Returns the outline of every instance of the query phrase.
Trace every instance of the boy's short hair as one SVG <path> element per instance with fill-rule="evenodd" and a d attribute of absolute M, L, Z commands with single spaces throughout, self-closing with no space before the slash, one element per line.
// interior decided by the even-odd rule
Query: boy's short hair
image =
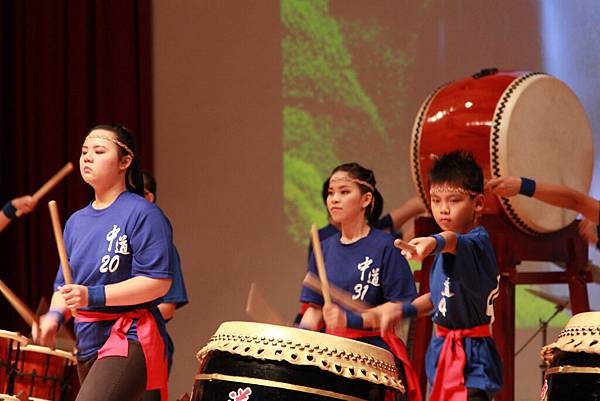
<path fill-rule="evenodd" d="M 484 193 L 483 173 L 482 169 L 477 163 L 471 153 L 459 150 L 444 154 L 437 160 L 434 163 L 428 174 L 430 186 L 434 184 L 441 184 L 445 183 L 457 186 L 466 190 L 480 193 Z"/>

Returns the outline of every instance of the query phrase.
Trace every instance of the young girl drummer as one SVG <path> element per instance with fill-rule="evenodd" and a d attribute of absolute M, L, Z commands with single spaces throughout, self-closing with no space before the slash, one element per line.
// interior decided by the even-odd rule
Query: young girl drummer
<path fill-rule="evenodd" d="M 100 125 L 92 129 L 83 143 L 80 159 L 80 171 L 84 181 L 94 189 L 95 200 L 69 217 L 64 230 L 65 244 L 73 275 L 73 284 L 65 284 L 61 268 L 56 277 L 50 311 L 42 317 L 35 339 L 43 345 L 52 346 L 58 327 L 75 312 L 75 329 L 77 341 L 78 375 L 82 384 L 76 401 L 117 401 L 141 399 L 146 389 L 153 390 L 155 400 L 167 401 L 167 367 L 164 322 L 156 306 L 172 284 L 171 258 L 172 234 L 168 223 L 160 209 L 143 198 L 143 184 L 135 142 L 131 133 L 122 126 Z"/>
<path fill-rule="evenodd" d="M 340 232 L 322 241 L 322 247 L 327 276 L 331 284 L 353 294 L 352 297 L 374 306 L 389 302 L 410 301 L 416 297 L 415 282 L 407 262 L 393 243 L 394 237 L 371 226 L 377 220 L 382 210 L 383 200 L 379 191 L 375 188 L 376 182 L 373 172 L 355 163 L 339 165 L 333 171 L 328 181 L 327 207 L 332 219 L 340 226 Z M 300 327 L 313 330 L 320 330 L 323 322 L 328 333 L 356 339 L 391 350 L 401 362 L 400 370 L 404 371 L 411 401 L 421 399 L 416 378 L 407 358 L 404 343 L 390 331 L 382 337 L 367 315 L 359 316 L 334 304 L 323 307 L 323 299 L 319 294 L 305 287 L 301 291 L 300 301 L 308 305 L 300 323 Z M 309 271 L 316 274 L 316 261 L 311 257 L 309 263 Z"/>

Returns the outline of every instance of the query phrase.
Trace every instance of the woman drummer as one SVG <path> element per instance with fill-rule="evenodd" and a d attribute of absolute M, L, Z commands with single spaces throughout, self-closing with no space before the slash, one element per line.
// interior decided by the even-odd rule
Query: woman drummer
<path fill-rule="evenodd" d="M 65 244 L 73 274 L 73 284 L 65 284 L 61 268 L 56 277 L 50 311 L 41 318 L 35 340 L 42 345 L 52 346 L 59 326 L 75 312 L 75 329 L 77 340 L 78 375 L 82 384 L 76 401 L 140 400 L 146 389 L 153 390 L 155 400 L 167 400 L 167 361 L 165 351 L 165 324 L 156 306 L 170 287 L 172 277 L 171 260 L 172 233 L 169 225 L 161 210 L 143 198 L 143 185 L 136 145 L 132 134 L 122 126 L 100 125 L 92 129 L 83 143 L 80 159 L 80 170 L 83 180 L 94 189 L 95 199 L 89 205 L 73 214 L 66 223 L 64 232 Z"/>
<path fill-rule="evenodd" d="M 388 302 L 411 301 L 417 296 L 415 282 L 407 262 L 393 243 L 394 236 L 372 227 L 381 213 L 383 206 L 383 198 L 375 187 L 376 183 L 373 172 L 355 163 L 347 163 L 335 168 L 328 180 L 327 208 L 334 222 L 340 226 L 340 232 L 324 240 L 322 246 L 327 275 L 331 284 L 353 294 L 352 298 L 375 306 Z M 421 399 L 414 373 L 408 362 L 404 345 L 400 339 L 391 331 L 381 338 L 375 322 L 366 315 L 358 315 L 335 304 L 324 305 L 322 296 L 304 286 L 299 300 L 308 305 L 300 323 L 300 327 L 312 330 L 320 330 L 324 324 L 328 333 L 356 339 L 391 350 L 402 363 L 399 370 L 404 370 L 407 379 L 410 399 Z M 309 261 L 309 271 L 316 274 L 316 262 L 312 256 Z"/>

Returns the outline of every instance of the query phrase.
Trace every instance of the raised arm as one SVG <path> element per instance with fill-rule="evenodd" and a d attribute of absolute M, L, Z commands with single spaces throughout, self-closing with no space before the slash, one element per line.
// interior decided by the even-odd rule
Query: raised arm
<path fill-rule="evenodd" d="M 566 186 L 537 182 L 531 187 L 532 184 L 527 185 L 527 182 L 532 180 L 526 180 L 524 189 L 524 182 L 521 178 L 513 177 L 501 177 L 489 181 L 485 188 L 498 196 L 509 197 L 519 194 L 529 194 L 534 198 L 554 206 L 570 209 L 578 212 L 596 224 L 600 223 L 600 219 L 599 215 L 600 211 L 599 201 L 583 193 Z"/>
<path fill-rule="evenodd" d="M 397 208 L 394 209 L 389 213 L 393 223 L 394 230 L 399 230 L 401 226 L 405 224 L 409 220 L 414 217 L 422 213 L 426 212 L 426 208 L 421 200 L 418 196 L 413 196 Z"/>

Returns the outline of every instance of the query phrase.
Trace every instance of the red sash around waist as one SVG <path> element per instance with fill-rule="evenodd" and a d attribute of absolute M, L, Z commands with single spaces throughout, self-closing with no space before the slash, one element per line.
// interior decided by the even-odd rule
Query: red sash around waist
<path fill-rule="evenodd" d="M 107 313 L 79 310 L 75 321 L 84 322 L 95 322 L 109 320 L 115 320 L 109 337 L 98 353 L 98 359 L 110 356 L 128 356 L 128 341 L 126 335 L 132 324 L 134 319 L 138 319 L 136 327 L 138 339 L 145 357 L 147 381 L 146 386 L 147 390 L 159 389 L 161 394 L 161 401 L 168 401 L 168 376 L 167 361 L 164 346 L 164 342 L 159 331 L 154 317 L 148 309 L 141 309 L 122 313 Z"/>
<path fill-rule="evenodd" d="M 382 339 L 387 344 L 394 355 L 402 362 L 405 372 L 408 397 L 409 401 L 421 401 L 422 399 L 418 378 L 409 360 L 407 350 L 404 344 L 393 332 L 388 331 Z M 352 339 L 356 339 L 368 337 L 380 337 L 380 331 L 370 331 L 347 328 L 343 330 L 331 331 L 328 330 L 327 333 L 338 336 Z"/>
<path fill-rule="evenodd" d="M 436 336 L 445 338 L 440 354 L 430 397 L 430 401 L 467 401 L 467 388 L 465 387 L 464 370 L 466 363 L 466 355 L 463 348 L 462 342 L 462 338 L 469 337 L 490 337 L 491 333 L 489 324 L 487 324 L 467 329 L 452 330 L 439 325 L 436 326 Z"/>

